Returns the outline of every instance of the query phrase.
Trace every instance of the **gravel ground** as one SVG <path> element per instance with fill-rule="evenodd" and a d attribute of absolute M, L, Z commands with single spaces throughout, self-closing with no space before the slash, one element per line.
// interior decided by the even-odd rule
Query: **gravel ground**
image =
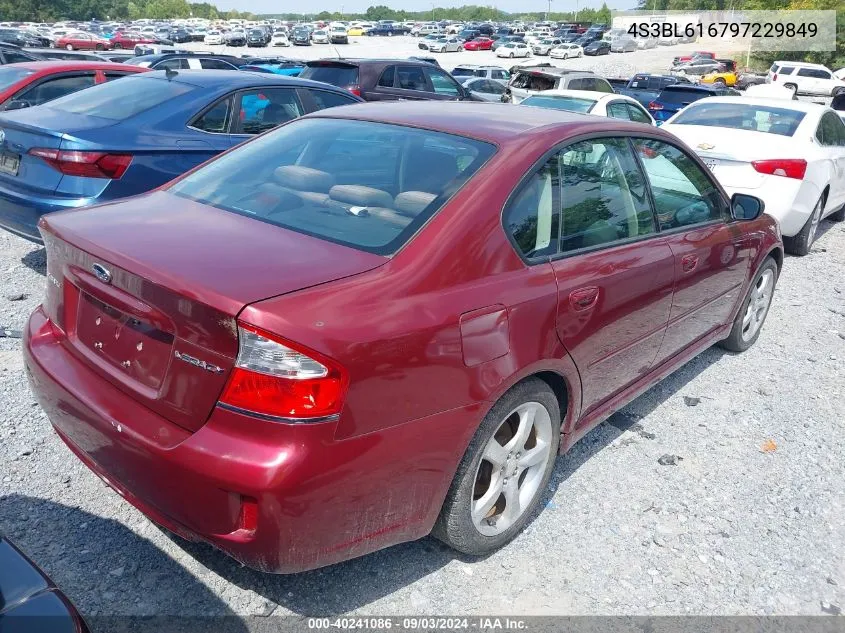
<path fill-rule="evenodd" d="M 845 224 L 822 223 L 823 235 L 808 258 L 787 258 L 769 318 L 757 345 L 742 356 L 711 349 L 598 427 L 557 463 L 544 512 L 511 545 L 483 560 L 462 559 L 431 538 L 402 545 L 337 566 L 293 576 L 269 576 L 246 569 L 206 546 L 183 543 L 159 530 L 80 464 L 53 433 L 26 386 L 18 339 L 0 338 L 0 529 L 34 557 L 86 614 L 203 615 L 232 613 L 265 615 L 376 614 L 834 614 L 845 608 L 845 407 Z M 38 304 L 44 284 L 44 250 L 0 231 L 0 327 L 22 328 L 27 314 Z"/>

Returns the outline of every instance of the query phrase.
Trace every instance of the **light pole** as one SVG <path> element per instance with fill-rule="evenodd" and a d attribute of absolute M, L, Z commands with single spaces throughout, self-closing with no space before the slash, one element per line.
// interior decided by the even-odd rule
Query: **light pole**
<path fill-rule="evenodd" d="M 546 15 L 546 21 L 549 21 L 550 17 L 552 0 L 548 0 L 548 9 Z"/>

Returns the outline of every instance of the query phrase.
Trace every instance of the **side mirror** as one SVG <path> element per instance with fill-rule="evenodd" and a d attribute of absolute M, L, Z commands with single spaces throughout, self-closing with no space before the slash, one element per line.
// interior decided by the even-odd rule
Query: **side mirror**
<path fill-rule="evenodd" d="M 731 203 L 732 215 L 737 220 L 744 221 L 757 219 L 764 212 L 764 202 L 760 199 L 750 195 L 737 193 L 732 196 Z"/>
<path fill-rule="evenodd" d="M 13 100 L 6 106 L 5 110 L 8 111 L 26 108 L 31 107 L 31 105 L 28 101 L 22 100 Z"/>

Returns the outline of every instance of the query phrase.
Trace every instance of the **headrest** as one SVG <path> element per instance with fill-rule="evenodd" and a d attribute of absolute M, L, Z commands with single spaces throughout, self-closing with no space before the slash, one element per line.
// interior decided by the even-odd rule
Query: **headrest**
<path fill-rule="evenodd" d="M 379 189 L 358 185 L 334 185 L 329 192 L 330 198 L 335 201 L 355 206 L 392 208 L 393 204 L 393 200 L 389 193 Z"/>
<path fill-rule="evenodd" d="M 307 167 L 290 165 L 277 168 L 274 172 L 274 176 L 278 184 L 295 190 L 327 193 L 332 187 L 334 183 L 334 178 L 328 173 Z"/>
<path fill-rule="evenodd" d="M 407 216 L 415 217 L 425 209 L 437 196 L 431 193 L 418 191 L 408 191 L 398 194 L 395 199 L 393 206 L 400 213 Z"/>

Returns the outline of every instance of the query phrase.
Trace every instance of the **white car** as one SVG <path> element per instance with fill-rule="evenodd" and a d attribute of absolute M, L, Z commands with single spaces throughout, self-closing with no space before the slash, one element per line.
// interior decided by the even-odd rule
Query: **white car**
<path fill-rule="evenodd" d="M 215 30 L 210 30 L 205 34 L 203 41 L 205 44 L 214 45 L 221 45 L 225 43 L 224 35 L 219 31 Z"/>
<path fill-rule="evenodd" d="M 521 101 L 520 105 L 546 108 L 613 118 L 647 124 L 652 126 L 656 125 L 655 121 L 644 107 L 631 97 L 614 93 L 580 90 L 555 89 L 543 91 L 539 94 L 532 95 Z"/>
<path fill-rule="evenodd" d="M 290 47 L 291 43 L 286 33 L 274 33 L 271 39 L 270 44 L 272 46 Z"/>
<path fill-rule="evenodd" d="M 463 41 L 456 37 L 451 36 L 447 37 L 441 37 L 428 43 L 428 49 L 430 52 L 437 53 L 458 52 L 463 51 Z"/>
<path fill-rule="evenodd" d="M 311 38 L 314 44 L 329 44 L 329 35 L 328 31 L 321 29 L 313 31 Z"/>
<path fill-rule="evenodd" d="M 580 45 L 572 43 L 563 43 L 552 49 L 549 53 L 550 57 L 554 59 L 566 59 L 583 57 L 583 49 Z"/>
<path fill-rule="evenodd" d="M 640 38 L 641 37 L 634 38 L 638 48 L 642 50 L 655 48 L 658 44 L 658 39 L 654 37 L 648 36 L 650 37 Z"/>
<path fill-rule="evenodd" d="M 833 96 L 845 93 L 845 79 L 837 77 L 834 73 L 823 65 L 803 62 L 775 61 L 767 73 L 766 83 L 779 84 L 791 89 L 800 95 Z"/>
<path fill-rule="evenodd" d="M 527 44 L 524 42 L 512 41 L 514 42 L 508 42 L 497 48 L 495 55 L 498 57 L 510 58 L 521 57 L 527 57 L 531 56 L 531 52 Z"/>
<path fill-rule="evenodd" d="M 729 194 L 740 193 L 753 195 L 765 201 L 765 212 L 779 220 L 787 251 L 795 255 L 806 255 L 812 246 L 820 220 L 828 216 L 838 221 L 845 218 L 845 124 L 831 108 L 806 101 L 741 97 L 711 97 L 692 103 L 663 124 L 663 129 L 673 133 L 696 151 Z"/>

